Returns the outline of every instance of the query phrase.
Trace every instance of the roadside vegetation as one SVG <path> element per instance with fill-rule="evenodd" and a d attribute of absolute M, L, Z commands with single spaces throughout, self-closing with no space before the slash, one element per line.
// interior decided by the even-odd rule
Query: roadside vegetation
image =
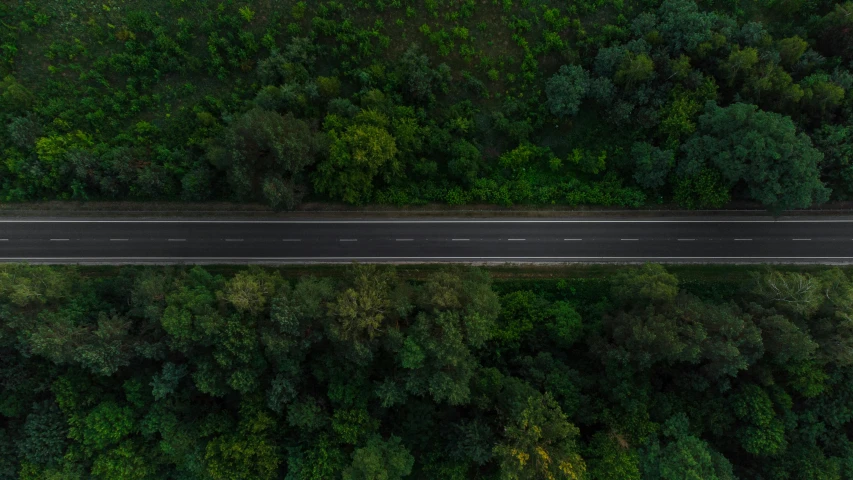
<path fill-rule="evenodd" d="M 579 277 L 492 280 L 483 270 L 449 266 L 397 272 L 393 267 L 353 265 L 330 276 L 294 275 L 295 269 L 171 267 L 78 268 L 13 265 L 0 266 L 0 479 L 403 479 L 769 479 L 844 479 L 853 477 L 853 445 L 849 434 L 853 411 L 853 282 L 838 268 L 814 268 L 800 271 L 734 267 L 730 278 L 712 272 L 681 278 L 660 265 L 609 268 L 606 277 L 591 271 Z"/>
<path fill-rule="evenodd" d="M 719 207 L 732 200 L 755 201 L 775 212 L 849 198 L 853 190 L 853 93 L 853 3 L 822 0 L 721 1 L 527 0 L 213 1 L 189 0 L 21 1 L 0 3 L 0 200 L 11 201 L 52 199 L 261 201 L 280 209 L 292 208 L 304 199 L 402 205 L 425 203 L 638 206 L 670 202 L 685 208 Z"/>

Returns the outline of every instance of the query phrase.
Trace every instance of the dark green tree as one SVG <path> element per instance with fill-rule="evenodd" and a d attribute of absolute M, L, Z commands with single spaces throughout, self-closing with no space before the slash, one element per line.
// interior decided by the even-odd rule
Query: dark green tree
<path fill-rule="evenodd" d="M 226 171 L 232 186 L 238 197 L 242 199 L 265 198 L 270 201 L 268 189 L 264 183 L 264 178 L 270 176 L 292 180 L 300 175 L 306 167 L 313 164 L 319 147 L 316 136 L 305 122 L 296 118 L 292 114 L 281 115 L 275 112 L 254 108 L 238 117 L 207 145 L 207 158 L 216 168 Z M 283 207 L 288 204 L 282 200 L 273 206 Z"/>
<path fill-rule="evenodd" d="M 762 203 L 772 212 L 777 213 L 793 208 L 804 208 L 828 200 L 830 190 L 821 182 L 818 169 L 823 155 L 813 147 L 808 137 L 798 132 L 790 118 L 775 113 L 760 111 L 756 106 L 737 103 L 723 109 L 712 102 L 707 102 L 704 115 L 699 117 L 698 131 L 681 147 L 685 155 L 679 166 L 682 176 L 693 177 L 699 175 L 702 169 L 708 166 L 718 169 L 729 184 L 744 183 L 752 199 Z"/>
<path fill-rule="evenodd" d="M 545 89 L 548 101 L 548 106 L 552 114 L 560 118 L 571 117 L 577 115 L 580 105 L 587 95 L 591 79 L 589 73 L 582 67 L 578 65 L 563 65 L 558 72 L 547 81 Z"/>
<path fill-rule="evenodd" d="M 670 150 L 663 150 L 644 142 L 636 142 L 631 149 L 631 156 L 634 160 L 636 165 L 635 169 L 634 178 L 641 187 L 648 188 L 659 188 L 666 184 L 666 178 L 674 165 L 674 153 Z"/>

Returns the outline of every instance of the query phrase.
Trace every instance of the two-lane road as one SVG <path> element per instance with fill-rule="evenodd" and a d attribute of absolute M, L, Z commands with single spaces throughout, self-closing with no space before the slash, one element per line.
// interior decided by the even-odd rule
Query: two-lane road
<path fill-rule="evenodd" d="M 444 219 L 272 220 L 0 219 L 0 261 L 40 263 L 242 263 L 395 262 L 699 262 L 853 263 L 853 218 L 789 218 L 776 220 L 764 217 L 712 218 L 660 219 L 622 219 Z"/>

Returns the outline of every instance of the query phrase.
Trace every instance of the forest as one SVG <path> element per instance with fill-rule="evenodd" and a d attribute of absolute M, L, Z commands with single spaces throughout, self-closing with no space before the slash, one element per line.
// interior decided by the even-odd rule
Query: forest
<path fill-rule="evenodd" d="M 119 0 L 12 0 L 0 4 L 0 200 L 153 200 L 262 202 L 276 209 L 293 209 L 302 201 L 397 205 L 443 204 L 645 206 L 664 204 L 690 209 L 718 208 L 738 201 L 775 212 L 852 199 L 853 179 L 853 2 L 833 0 L 573 0 L 355 0 L 351 1 Z"/>
<path fill-rule="evenodd" d="M 250 267 L 55 267 L 0 265 L 0 479 L 38 480 L 107 479 L 424 479 L 755 480 L 848 479 L 853 477 L 853 286 L 848 271 L 837 268 L 702 267 L 719 273 L 703 277 L 701 267 L 612 266 L 597 274 L 576 266 L 573 274 L 520 278 L 467 267 L 398 267 L 356 264 L 322 270 Z"/>

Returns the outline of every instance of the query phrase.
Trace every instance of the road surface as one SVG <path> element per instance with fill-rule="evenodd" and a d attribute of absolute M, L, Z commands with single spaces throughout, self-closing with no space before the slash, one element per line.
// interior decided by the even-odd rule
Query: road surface
<path fill-rule="evenodd" d="M 333 262 L 461 262 L 484 263 L 523 262 L 599 262 L 760 263 L 853 263 L 853 218 L 792 217 L 776 220 L 767 217 L 705 218 L 678 218 L 470 219 L 230 220 L 40 219 L 0 219 L 0 262 L 116 264 L 139 263 L 302 263 Z"/>

